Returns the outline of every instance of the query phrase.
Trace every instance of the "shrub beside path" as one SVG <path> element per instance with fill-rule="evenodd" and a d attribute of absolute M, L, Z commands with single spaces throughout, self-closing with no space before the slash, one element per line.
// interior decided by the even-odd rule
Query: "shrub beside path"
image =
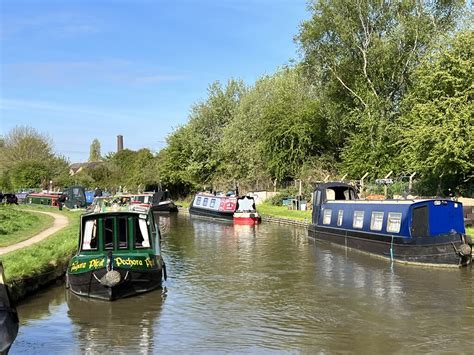
<path fill-rule="evenodd" d="M 40 211 L 30 210 L 27 212 L 47 214 L 54 218 L 53 226 L 24 241 L 5 247 L 0 247 L 0 255 L 8 253 L 31 245 L 36 243 L 50 236 L 55 233 L 64 228 L 69 224 L 69 220 L 66 216 L 56 213 Z"/>

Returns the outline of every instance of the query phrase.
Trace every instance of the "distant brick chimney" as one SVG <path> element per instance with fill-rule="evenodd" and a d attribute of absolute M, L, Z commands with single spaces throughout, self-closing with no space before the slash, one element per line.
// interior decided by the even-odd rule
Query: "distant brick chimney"
<path fill-rule="evenodd" d="M 123 137 L 122 135 L 118 135 L 117 138 L 117 152 L 121 151 L 122 149 L 123 151 Z"/>

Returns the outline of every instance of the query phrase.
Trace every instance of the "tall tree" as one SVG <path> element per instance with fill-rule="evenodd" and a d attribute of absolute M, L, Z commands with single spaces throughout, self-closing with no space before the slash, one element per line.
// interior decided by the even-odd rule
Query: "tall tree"
<path fill-rule="evenodd" d="M 64 158 L 55 156 L 50 138 L 48 136 L 41 134 L 33 128 L 24 126 L 17 126 L 10 131 L 3 139 L 2 145 L 0 145 L 0 172 L 3 176 L 1 180 L 3 186 L 17 189 L 20 188 L 34 188 L 51 179 L 55 182 L 57 175 L 66 175 L 68 170 L 68 163 Z"/>
<path fill-rule="evenodd" d="M 3 138 L 3 143 L 0 147 L 0 167 L 7 168 L 21 161 L 31 161 L 46 162 L 54 158 L 52 143 L 49 137 L 40 133 L 34 128 L 26 126 L 16 126 Z"/>
<path fill-rule="evenodd" d="M 99 140 L 95 138 L 92 142 L 90 146 L 89 162 L 95 162 L 100 161 L 102 160 L 101 153 L 101 147 L 100 142 Z"/>
<path fill-rule="evenodd" d="M 318 156 L 329 148 L 325 133 L 326 119 L 321 114 L 315 92 L 309 83 L 301 74 L 299 68 L 283 68 L 271 76 L 265 76 L 258 80 L 255 85 L 244 94 L 239 105 L 234 119 L 226 128 L 221 150 L 225 153 L 227 176 L 237 179 L 268 178 L 282 180 L 294 179 L 298 176 L 304 162 L 314 156 Z"/>
<path fill-rule="evenodd" d="M 222 160 L 221 151 L 219 147 L 225 127 L 231 122 L 241 97 L 246 89 L 242 81 L 232 79 L 224 86 L 217 81 L 209 86 L 207 99 L 193 106 L 187 125 L 179 128 L 168 137 L 168 145 L 165 165 L 174 172 L 169 177 L 176 183 L 181 182 L 185 184 L 197 184 L 210 186 Z"/>
<path fill-rule="evenodd" d="M 403 114 L 399 133 L 401 138 L 400 143 L 402 151 L 402 165 L 422 175 L 426 178 L 437 182 L 440 188 L 454 187 L 468 183 L 474 183 L 474 79 L 474 30 L 467 30 L 459 33 L 450 42 L 445 43 L 424 59 L 422 63 L 415 73 L 415 84 L 403 101 Z M 442 186 L 448 184 L 452 186 Z"/>
<path fill-rule="evenodd" d="M 453 28 L 464 2 L 460 0 L 443 0 L 426 2 L 419 0 L 388 1 L 370 0 L 318 0 L 311 3 L 312 18 L 303 23 L 297 39 L 303 55 L 303 65 L 307 74 L 318 89 L 328 113 L 328 131 L 333 142 L 342 149 L 343 169 L 355 176 L 360 175 L 367 171 L 377 174 L 390 169 L 393 156 L 397 155 L 397 151 L 390 151 L 389 147 L 395 139 L 393 124 L 400 115 L 400 101 L 412 82 L 412 73 L 426 52 L 439 36 Z"/>

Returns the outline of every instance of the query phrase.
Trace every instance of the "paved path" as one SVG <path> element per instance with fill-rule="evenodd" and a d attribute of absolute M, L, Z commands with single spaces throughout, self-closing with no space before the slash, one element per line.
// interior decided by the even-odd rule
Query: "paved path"
<path fill-rule="evenodd" d="M 28 239 L 18 243 L 5 247 L 0 247 L 0 255 L 4 254 L 29 246 L 38 242 L 48 237 L 67 226 L 70 223 L 67 217 L 57 213 L 46 212 L 33 210 L 28 210 L 28 212 L 46 214 L 52 216 L 54 220 L 53 226 Z"/>

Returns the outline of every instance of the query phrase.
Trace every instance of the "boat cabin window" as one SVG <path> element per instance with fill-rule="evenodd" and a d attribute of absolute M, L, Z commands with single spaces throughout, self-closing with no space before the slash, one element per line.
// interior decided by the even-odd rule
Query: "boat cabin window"
<path fill-rule="evenodd" d="M 380 231 L 382 230 L 383 220 L 384 216 L 384 212 L 379 212 L 373 211 L 371 217 L 371 223 L 370 228 L 371 230 Z"/>
<path fill-rule="evenodd" d="M 211 207 L 211 208 L 215 207 L 215 205 L 216 199 L 211 199 L 209 207 Z"/>
<path fill-rule="evenodd" d="M 201 197 L 198 197 L 196 201 L 196 205 L 200 205 L 201 203 Z"/>
<path fill-rule="evenodd" d="M 325 225 L 331 224 L 332 209 L 324 209 L 323 216 L 323 224 L 327 224 Z"/>
<path fill-rule="evenodd" d="M 326 200 L 328 201 L 341 200 L 355 200 L 356 198 L 354 190 L 351 188 L 343 186 L 336 186 L 329 188 L 325 189 L 326 196 Z"/>
<path fill-rule="evenodd" d="M 128 247 L 128 242 L 127 244 L 128 238 L 127 218 L 125 217 L 119 217 L 121 218 L 117 218 L 118 228 L 118 235 L 119 249 L 127 249 Z"/>
<path fill-rule="evenodd" d="M 148 248 L 150 247 L 150 243 L 147 224 L 145 220 L 141 219 L 134 218 L 133 220 L 134 240 L 135 248 Z"/>
<path fill-rule="evenodd" d="M 401 225 L 401 219 L 402 215 L 401 213 L 389 212 L 388 214 L 387 223 L 387 227 L 386 231 L 390 233 L 399 233 Z"/>
<path fill-rule="evenodd" d="M 82 250 L 97 250 L 97 220 L 88 220 L 85 224 L 82 245 Z"/>
<path fill-rule="evenodd" d="M 338 213 L 337 225 L 340 226 L 342 225 L 343 220 L 343 216 L 344 210 L 339 210 Z"/>
<path fill-rule="evenodd" d="M 326 189 L 326 199 L 329 201 L 335 200 L 335 191 L 332 189 Z"/>
<path fill-rule="evenodd" d="M 103 232 L 104 240 L 104 249 L 113 249 L 114 243 L 114 218 L 104 218 L 103 221 L 104 228 Z"/>
<path fill-rule="evenodd" d="M 353 228 L 357 228 L 361 229 L 363 228 L 364 212 L 365 211 L 354 211 L 353 222 Z"/>
<path fill-rule="evenodd" d="M 203 202 L 203 206 L 207 206 L 208 205 L 208 201 L 209 199 L 208 198 L 204 198 Z"/>

